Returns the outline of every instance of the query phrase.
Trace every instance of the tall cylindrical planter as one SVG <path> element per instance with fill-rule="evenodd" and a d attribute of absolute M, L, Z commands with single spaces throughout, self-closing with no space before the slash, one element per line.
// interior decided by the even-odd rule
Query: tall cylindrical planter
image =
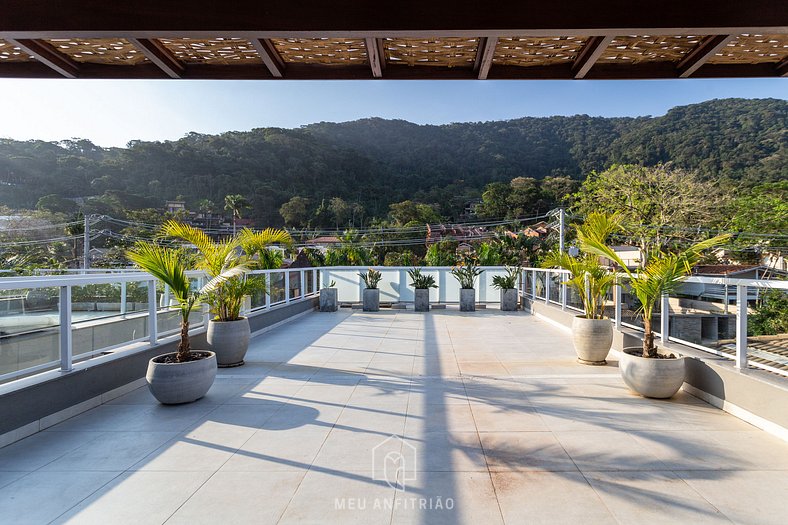
<path fill-rule="evenodd" d="M 320 290 L 319 299 L 319 308 L 321 312 L 336 312 L 338 309 L 338 294 L 336 288 L 324 288 Z"/>
<path fill-rule="evenodd" d="M 575 316 L 572 325 L 572 340 L 579 362 L 584 364 L 593 365 L 602 365 L 606 364 L 606 358 L 612 345 L 613 337 L 613 327 L 610 319 L 589 319 L 582 316 Z"/>
<path fill-rule="evenodd" d="M 429 300 L 430 293 L 430 289 L 415 289 L 415 311 L 420 312 L 426 312 L 430 310 L 430 298 Z"/>
<path fill-rule="evenodd" d="M 500 306 L 500 311 L 516 311 L 518 308 L 518 300 L 519 298 L 517 289 L 512 288 L 512 289 L 501 289 Z"/>
<path fill-rule="evenodd" d="M 149 361 L 146 377 L 151 393 L 161 404 L 180 404 L 195 401 L 203 397 L 208 391 L 214 382 L 217 371 L 216 355 L 212 352 L 193 351 L 193 354 L 205 354 L 205 357 L 182 363 L 168 363 L 164 361 L 169 357 L 174 357 L 175 353 L 161 355 L 154 358 Z"/>
<path fill-rule="evenodd" d="M 466 289 L 462 288 L 464 289 L 460 289 L 460 311 L 466 312 L 470 312 L 475 311 L 475 289 Z"/>
<path fill-rule="evenodd" d="M 368 312 L 374 312 L 379 311 L 380 289 L 374 289 L 366 288 L 363 292 L 363 311 Z"/>
<path fill-rule="evenodd" d="M 683 384 L 685 377 L 685 366 L 684 357 L 672 358 L 642 358 L 642 347 L 627 347 L 622 351 L 619 363 L 619 368 L 623 379 L 629 388 L 645 397 L 663 399 L 669 398 L 676 394 Z"/>
<path fill-rule="evenodd" d="M 244 317 L 234 321 L 219 321 L 213 320 L 209 321 L 207 333 L 207 343 L 210 350 L 216 354 L 218 367 L 222 368 L 240 366 L 244 364 L 244 358 L 248 348 L 251 333 L 248 319 Z"/>

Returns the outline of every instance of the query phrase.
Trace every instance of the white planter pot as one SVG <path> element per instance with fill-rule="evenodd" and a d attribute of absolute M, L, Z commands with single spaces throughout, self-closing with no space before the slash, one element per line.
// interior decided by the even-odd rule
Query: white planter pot
<path fill-rule="evenodd" d="M 193 351 L 193 353 L 206 354 L 208 357 L 183 363 L 170 363 L 156 362 L 163 358 L 176 355 L 174 353 L 161 355 L 150 360 L 146 376 L 147 381 L 151 392 L 158 401 L 163 404 L 180 404 L 195 401 L 203 397 L 213 384 L 217 371 L 217 365 L 216 356 L 213 352 Z"/>
<path fill-rule="evenodd" d="M 642 358 L 642 347 L 627 347 L 622 351 L 619 366 L 623 380 L 634 391 L 646 397 L 663 399 L 672 397 L 682 386 L 685 376 L 685 367 L 684 356 L 673 359 L 665 358 Z"/>
<path fill-rule="evenodd" d="M 475 311 L 475 289 L 460 289 L 460 311 L 469 312 Z"/>
<path fill-rule="evenodd" d="M 367 288 L 363 290 L 363 311 L 370 312 L 375 312 L 379 311 L 380 291 L 379 289 L 371 289 Z"/>
<path fill-rule="evenodd" d="M 244 317 L 235 321 L 220 321 L 210 320 L 206 336 L 208 348 L 216 354 L 217 364 L 221 368 L 240 366 L 244 364 L 244 358 L 248 348 L 251 333 L 248 319 Z"/>
<path fill-rule="evenodd" d="M 602 365 L 606 364 L 606 358 L 612 345 L 613 337 L 613 327 L 610 319 L 588 319 L 582 316 L 575 316 L 572 325 L 572 340 L 579 362 L 584 364 L 595 365 Z"/>

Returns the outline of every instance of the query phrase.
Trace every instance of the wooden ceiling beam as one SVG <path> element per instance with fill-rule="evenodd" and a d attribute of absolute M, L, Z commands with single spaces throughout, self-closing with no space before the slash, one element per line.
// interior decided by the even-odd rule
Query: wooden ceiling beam
<path fill-rule="evenodd" d="M 776 65 L 775 69 L 777 76 L 788 76 L 788 57 L 786 57 L 780 62 Z"/>
<path fill-rule="evenodd" d="M 160 41 L 153 39 L 147 39 L 128 37 L 124 37 L 168 76 L 172 78 L 183 78 L 186 68 Z"/>
<path fill-rule="evenodd" d="M 37 61 L 41 62 L 64 77 L 69 78 L 78 78 L 80 68 L 78 64 L 65 54 L 59 52 L 51 45 L 44 41 L 32 39 L 7 39 L 9 43 L 21 49 L 25 52 L 35 57 Z"/>
<path fill-rule="evenodd" d="M 688 78 L 702 66 L 712 57 L 737 36 L 729 33 L 729 35 L 714 35 L 705 38 L 677 64 L 676 68 L 680 78 Z"/>
<path fill-rule="evenodd" d="M 383 78 L 383 73 L 386 67 L 385 52 L 382 39 L 377 38 L 367 37 L 365 40 L 367 55 L 371 70 L 374 78 Z"/>
<path fill-rule="evenodd" d="M 614 36 L 593 36 L 588 39 L 576 58 L 572 66 L 572 74 L 575 79 L 582 79 L 586 76 L 598 59 L 613 40 Z"/>
<path fill-rule="evenodd" d="M 484 80 L 488 77 L 493 61 L 494 55 L 498 40 L 498 37 L 481 37 L 479 41 L 474 69 L 477 73 L 477 78 L 480 80 Z"/>
<path fill-rule="evenodd" d="M 260 56 L 263 62 L 273 77 L 278 78 L 283 78 L 285 73 L 285 64 L 279 53 L 270 39 L 264 38 L 250 38 L 251 43 Z"/>

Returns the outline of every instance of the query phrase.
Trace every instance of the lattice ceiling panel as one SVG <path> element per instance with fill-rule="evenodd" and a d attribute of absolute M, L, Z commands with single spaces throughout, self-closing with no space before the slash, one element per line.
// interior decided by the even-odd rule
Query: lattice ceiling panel
<path fill-rule="evenodd" d="M 733 40 L 717 54 L 709 59 L 707 63 L 752 63 L 779 62 L 788 56 L 788 34 L 772 35 L 743 34 Z"/>
<path fill-rule="evenodd" d="M 193 64 L 200 63 L 214 65 L 234 65 L 252 62 L 262 63 L 261 58 L 249 40 L 238 38 L 193 39 L 189 38 L 168 39 L 162 38 L 158 40 L 180 61 Z"/>
<path fill-rule="evenodd" d="M 425 65 L 451 67 L 473 67 L 479 43 L 478 38 L 452 38 L 448 37 L 439 39 L 416 39 L 386 38 L 383 42 L 387 61 L 392 64 Z"/>
<path fill-rule="evenodd" d="M 125 39 L 50 39 L 46 41 L 61 53 L 65 54 L 77 62 L 117 65 L 134 65 L 148 61 L 146 57 L 135 47 Z"/>
<path fill-rule="evenodd" d="M 499 38 L 493 59 L 493 63 L 501 65 L 525 67 L 539 65 L 549 65 L 570 62 L 574 60 L 586 41 L 586 37 L 546 37 L 540 38 L 515 37 L 511 38 Z"/>
<path fill-rule="evenodd" d="M 305 39 L 289 38 L 287 39 L 272 39 L 272 42 L 284 61 L 288 63 L 293 63 L 346 66 L 356 64 L 368 64 L 367 54 L 364 39 L 339 39 L 335 38 Z"/>
<path fill-rule="evenodd" d="M 645 62 L 678 62 L 702 41 L 702 36 L 645 36 L 630 35 L 628 36 L 619 36 L 614 39 L 600 57 L 599 63 L 612 62 L 634 63 Z"/>
<path fill-rule="evenodd" d="M 17 47 L 3 40 L 0 40 L 0 61 L 7 62 L 27 62 L 32 61 L 35 59 Z"/>

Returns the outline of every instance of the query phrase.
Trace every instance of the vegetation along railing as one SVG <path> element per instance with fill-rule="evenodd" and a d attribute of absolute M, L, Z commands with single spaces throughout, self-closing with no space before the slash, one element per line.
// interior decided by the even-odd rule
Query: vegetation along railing
<path fill-rule="evenodd" d="M 755 301 L 768 292 L 788 294 L 788 281 L 744 279 L 719 277 L 691 276 L 686 279 L 677 294 L 663 297 L 653 323 L 659 330 L 654 332 L 664 341 L 667 333 L 667 340 L 732 360 L 738 369 L 757 368 L 788 377 L 788 333 L 763 335 L 761 327 L 763 315 Z M 540 300 L 564 309 L 582 313 L 582 303 L 574 290 L 562 284 L 568 274 L 565 270 L 524 268 L 520 283 L 522 296 L 534 300 Z M 623 275 L 620 284 L 614 287 L 608 302 L 608 314 L 617 329 L 625 327 L 642 332 L 642 320 L 637 313 L 637 299 L 631 294 Z"/>
<path fill-rule="evenodd" d="M 120 272 L 92 272 L 85 274 L 47 275 L 0 278 L 0 384 L 50 370 L 71 371 L 76 363 L 107 354 L 139 350 L 177 336 L 179 325 L 178 311 L 169 307 L 172 301 L 169 289 L 146 273 L 135 271 Z M 310 298 L 317 294 L 319 270 L 314 268 L 252 271 L 251 276 L 265 280 L 265 290 L 249 298 L 243 311 L 254 313 Z M 209 314 L 205 305 L 192 313 L 191 323 L 192 334 L 206 330 Z M 194 287 L 202 286 L 206 277 L 200 272 L 188 272 Z"/>

